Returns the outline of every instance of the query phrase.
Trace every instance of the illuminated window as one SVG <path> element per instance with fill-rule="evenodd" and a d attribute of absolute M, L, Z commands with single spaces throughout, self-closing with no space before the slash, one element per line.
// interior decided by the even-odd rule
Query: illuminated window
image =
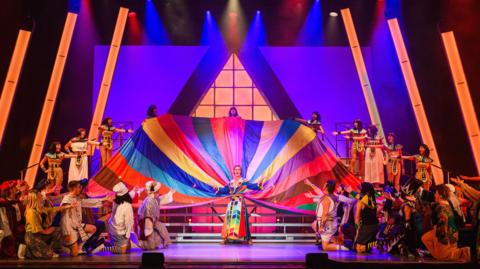
<path fill-rule="evenodd" d="M 192 116 L 213 118 L 214 117 L 227 117 L 230 107 L 235 106 L 239 114 L 243 119 L 252 120 L 269 121 L 279 119 L 264 97 L 262 93 L 255 85 L 235 53 L 233 53 L 211 86 L 192 113 Z"/>

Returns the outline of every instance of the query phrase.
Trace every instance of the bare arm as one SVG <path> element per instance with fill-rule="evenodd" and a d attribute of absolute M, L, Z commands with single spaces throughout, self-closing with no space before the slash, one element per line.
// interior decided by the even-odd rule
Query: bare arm
<path fill-rule="evenodd" d="M 349 130 L 344 130 L 346 131 L 342 131 L 338 132 L 338 131 L 333 132 L 334 135 L 342 135 L 349 134 L 352 132 Z"/>
<path fill-rule="evenodd" d="M 41 161 L 40 163 L 40 167 L 42 170 L 43 171 L 46 173 L 47 169 L 46 170 L 45 163 L 47 162 L 47 158 L 48 157 L 44 156 Z"/>
<path fill-rule="evenodd" d="M 411 160 L 411 161 L 415 160 L 415 156 L 402 156 L 400 157 L 404 160 Z"/>
<path fill-rule="evenodd" d="M 467 176 L 461 176 L 459 177 L 463 180 L 472 181 L 480 181 L 480 176 L 469 177 Z"/>
<path fill-rule="evenodd" d="M 65 144 L 64 148 L 67 153 L 70 153 L 71 152 L 71 148 L 72 140 L 70 140 Z"/>

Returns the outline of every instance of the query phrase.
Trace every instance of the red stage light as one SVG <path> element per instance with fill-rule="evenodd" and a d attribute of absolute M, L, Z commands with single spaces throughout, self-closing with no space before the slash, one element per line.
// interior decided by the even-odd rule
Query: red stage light
<path fill-rule="evenodd" d="M 131 17 L 136 17 L 136 12 L 131 11 L 133 12 L 129 12 L 128 16 Z"/>

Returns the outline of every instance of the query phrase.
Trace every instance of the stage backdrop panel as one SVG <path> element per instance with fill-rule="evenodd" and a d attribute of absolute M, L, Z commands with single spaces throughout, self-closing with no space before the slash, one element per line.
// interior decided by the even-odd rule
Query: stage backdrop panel
<path fill-rule="evenodd" d="M 145 117 L 148 106 L 152 104 L 157 105 L 159 114 L 166 113 L 207 50 L 207 47 L 199 46 L 122 46 L 118 59 L 104 116 L 112 117 L 116 121 L 133 121 L 134 128 L 138 128 Z M 95 46 L 95 54 L 93 92 L 93 109 L 94 109 L 109 49 L 109 46 Z"/>
<path fill-rule="evenodd" d="M 148 106 L 155 103 L 159 114 L 165 114 L 206 52 L 208 48 L 203 46 L 122 46 L 118 58 L 105 112 L 103 117 L 112 117 L 114 122 L 124 122 L 128 121 L 133 123 L 132 129 L 138 128 L 145 117 Z M 109 50 L 109 46 L 95 46 L 93 93 L 93 102 L 92 107 L 94 110 L 103 74 L 105 65 Z M 99 164 L 99 155 L 98 150 L 92 160 L 92 173 L 98 172 Z"/>
<path fill-rule="evenodd" d="M 349 47 L 261 47 L 261 51 L 297 108 L 304 118 L 310 118 L 312 112 L 317 111 L 321 114 L 322 122 L 328 139 L 335 144 L 335 137 L 331 134 L 335 129 L 335 122 L 350 122 L 358 118 L 363 120 L 365 127 L 370 123 L 370 119 L 351 51 Z M 367 47 L 362 49 L 367 69 L 371 66 L 371 50 Z M 345 153 L 345 145 L 340 143 L 338 150 L 342 157 Z"/>

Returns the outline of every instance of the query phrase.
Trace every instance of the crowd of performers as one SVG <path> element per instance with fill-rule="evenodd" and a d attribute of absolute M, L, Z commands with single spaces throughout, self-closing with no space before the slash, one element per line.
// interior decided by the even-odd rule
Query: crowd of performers
<path fill-rule="evenodd" d="M 408 156 L 402 155 L 402 146 L 396 143 L 394 134 L 390 133 L 385 144 L 374 126 L 363 129 L 361 121 L 356 120 L 352 129 L 336 133 L 347 135 L 352 141 L 350 170 L 363 180 L 356 193 L 351 186 L 340 185 L 335 179 L 313 183 L 307 178 L 304 182 L 311 191 L 304 194 L 316 202 L 316 217 L 311 227 L 317 235 L 318 244 L 326 251 L 355 251 L 359 253 L 368 253 L 377 247 L 379 251 L 398 255 L 419 257 L 430 255 L 437 260 L 470 261 L 480 255 L 480 235 L 479 231 L 480 213 L 480 191 L 474 185 L 480 182 L 480 177 L 474 178 L 462 177 L 450 179 L 453 184 L 434 185 L 428 146 L 421 144 L 418 155 Z M 174 189 L 163 195 L 159 195 L 160 183 L 153 181 L 147 182 L 144 188 L 135 187 L 130 189 L 121 181 L 113 187 L 113 194 L 102 197 L 88 197 L 84 190 L 88 180 L 88 162 L 89 146 L 99 147 L 103 165 L 109 161 L 113 147 L 112 133 L 132 131 L 112 126 L 112 120 L 108 118 L 103 121 L 98 140 L 87 140 L 86 129 L 79 129 L 77 135 L 66 144 L 63 152 L 60 143 L 53 143 L 39 165 L 47 176 L 32 188 L 20 180 L 5 181 L 0 186 L 0 256 L 33 259 L 49 259 L 57 257 L 62 253 L 73 256 L 108 251 L 115 254 L 127 253 L 132 247 L 147 250 L 167 247 L 171 242 L 165 224 L 160 221 L 160 206 L 172 202 Z M 253 183 L 242 177 L 242 167 L 237 165 L 233 168 L 231 181 L 226 185 L 216 189 L 216 196 L 229 198 L 221 234 L 224 243 L 251 243 L 245 193 L 264 189 L 263 179 Z M 416 174 L 402 185 L 399 177 L 404 174 L 404 160 L 416 161 Z M 324 133 L 318 113 L 313 113 L 311 120 L 296 119 L 319 133 Z M 67 187 L 67 191 L 62 193 L 63 175 L 61 164 L 64 159 L 70 159 Z M 153 105 L 148 111 L 148 119 L 157 115 Z M 237 109 L 233 108 L 229 110 L 229 117 L 238 117 Z M 132 204 L 142 203 L 135 211 Z M 384 177 L 385 163 L 387 172 L 386 181 Z M 96 207 L 97 219 L 93 216 Z"/>
<path fill-rule="evenodd" d="M 395 133 L 388 133 L 386 141 L 378 133 L 378 128 L 374 124 L 364 130 L 361 120 L 354 120 L 352 129 L 332 133 L 336 135 L 345 135 L 351 142 L 350 152 L 351 156 L 349 167 L 350 171 L 363 181 L 359 193 L 352 192 L 348 186 L 337 185 L 334 180 L 328 180 L 323 187 L 316 186 L 306 179 L 305 183 L 313 189 L 307 195 L 317 201 L 316 218 L 312 225 L 324 251 L 352 249 L 360 253 L 370 252 L 375 246 L 382 252 L 401 255 L 418 257 L 429 255 L 438 260 L 461 261 L 477 260 L 480 254 L 480 190 L 467 184 L 464 180 L 472 181 L 473 186 L 480 181 L 480 177 L 474 178 L 464 177 L 449 179 L 457 185 L 445 184 L 435 186 L 432 171 L 433 161 L 430 157 L 430 151 L 428 145 L 420 144 L 417 155 L 403 155 L 403 145 L 397 143 Z M 296 119 L 323 135 L 319 114 L 314 112 L 310 121 Z M 402 186 L 400 177 L 405 175 L 404 160 L 414 161 L 416 171 Z"/>

